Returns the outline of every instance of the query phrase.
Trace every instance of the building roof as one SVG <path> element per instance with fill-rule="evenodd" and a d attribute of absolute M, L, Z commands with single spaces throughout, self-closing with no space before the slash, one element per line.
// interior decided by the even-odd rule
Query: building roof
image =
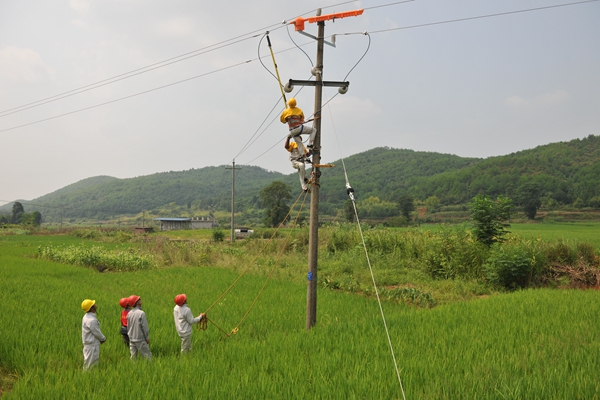
<path fill-rule="evenodd" d="M 189 218 L 156 218 L 153 220 L 157 221 L 176 222 L 184 222 L 192 220 Z"/>

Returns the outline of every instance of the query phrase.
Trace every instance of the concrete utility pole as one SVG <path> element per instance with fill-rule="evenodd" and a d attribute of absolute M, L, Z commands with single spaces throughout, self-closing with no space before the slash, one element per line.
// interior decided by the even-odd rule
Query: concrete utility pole
<path fill-rule="evenodd" d="M 235 165 L 235 159 L 232 163 L 232 167 L 226 167 L 226 169 L 231 169 L 232 171 L 232 190 L 231 211 L 231 236 L 230 241 L 232 244 L 235 240 L 235 232 L 234 215 L 235 199 L 234 195 L 235 191 L 235 169 L 239 170 L 242 168 L 236 168 Z"/>
<path fill-rule="evenodd" d="M 321 16 L 321 10 L 317 9 L 317 17 L 298 18 L 292 22 L 297 32 L 317 40 L 317 52 L 316 65 L 313 71 L 315 81 L 303 81 L 290 79 L 289 83 L 284 88 L 286 92 L 291 92 L 294 85 L 309 86 L 315 86 L 314 117 L 314 126 L 317 131 L 314 139 L 312 160 L 313 168 L 311 173 L 312 179 L 310 215 L 308 268 L 307 281 L 307 301 L 306 330 L 310 330 L 316 323 L 317 307 L 318 237 L 320 173 L 321 149 L 321 124 L 322 90 L 323 86 L 329 86 L 338 87 L 341 94 L 346 93 L 350 82 L 343 82 L 323 81 L 323 63 L 324 43 L 335 47 L 335 43 L 325 42 L 324 37 L 325 21 L 347 17 L 361 15 L 364 10 L 358 10 Z M 317 22 L 318 32 L 316 37 L 303 32 L 305 22 Z"/>
<path fill-rule="evenodd" d="M 317 295 L 318 235 L 319 200 L 320 178 L 321 173 L 319 168 L 313 167 L 311 174 L 314 181 L 311 190 L 311 203 L 310 210 L 308 270 L 307 279 L 307 299 L 306 330 L 310 330 L 316 323 L 317 307 Z M 324 34 L 325 22 L 318 22 L 317 45 L 315 98 L 314 105 L 314 126 L 317 131 L 314 139 L 314 143 L 312 160 L 314 165 L 320 164 L 321 154 L 321 122 L 322 92 L 322 76 L 323 70 Z"/>

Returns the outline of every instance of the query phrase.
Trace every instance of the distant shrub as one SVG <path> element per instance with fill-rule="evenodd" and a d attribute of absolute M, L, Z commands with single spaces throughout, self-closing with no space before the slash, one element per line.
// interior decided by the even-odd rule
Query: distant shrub
<path fill-rule="evenodd" d="M 98 229 L 90 228 L 82 228 L 80 229 L 76 229 L 71 232 L 72 235 L 79 238 L 86 239 L 98 239 L 101 235 L 100 231 Z"/>
<path fill-rule="evenodd" d="M 570 264 L 574 263 L 577 259 L 577 250 L 573 249 L 566 243 L 562 242 L 558 242 L 547 249 L 546 254 L 547 261 L 550 263 L 566 264 Z"/>
<path fill-rule="evenodd" d="M 594 265 L 598 266 L 599 259 L 596 253 L 595 247 L 591 244 L 582 242 L 577 244 L 577 253 L 579 258 L 584 262 L 590 265 Z"/>
<path fill-rule="evenodd" d="M 511 290 L 527 287 L 533 278 L 534 266 L 534 262 L 527 249 L 519 245 L 507 244 L 497 244 L 492 247 L 490 256 L 484 266 L 485 274 L 487 279 L 491 284 Z"/>
<path fill-rule="evenodd" d="M 391 300 L 403 301 L 415 306 L 429 308 L 434 307 L 436 303 L 433 297 L 430 293 L 422 292 L 416 288 L 412 287 L 404 287 L 402 288 L 396 288 L 390 289 L 380 288 L 379 291 L 381 297 Z"/>
<path fill-rule="evenodd" d="M 482 266 L 488 255 L 488 248 L 477 240 L 473 234 L 463 224 L 462 226 L 444 227 L 438 232 L 433 233 L 424 247 L 423 256 L 421 257 L 425 271 L 434 278 L 445 279 L 465 278 L 468 279 L 482 279 L 483 275 Z"/>
<path fill-rule="evenodd" d="M 220 229 L 214 229 L 212 232 L 212 237 L 213 241 L 217 242 L 221 242 L 223 241 L 225 236 L 224 232 Z"/>
<path fill-rule="evenodd" d="M 124 243 L 128 242 L 133 238 L 133 234 L 130 232 L 126 232 L 122 230 L 117 230 L 114 235 L 115 241 L 119 242 L 120 243 Z"/>
<path fill-rule="evenodd" d="M 269 239 L 274 235 L 275 239 L 276 238 L 281 236 L 280 232 L 273 228 L 261 228 L 254 230 L 254 233 L 247 238 L 254 239 Z"/>
<path fill-rule="evenodd" d="M 38 247 L 37 256 L 40 258 L 67 264 L 89 267 L 96 269 L 102 272 L 107 269 L 114 271 L 128 271 L 150 269 L 155 267 L 156 265 L 152 256 L 139 254 L 135 250 L 131 249 L 121 251 L 109 252 L 98 246 L 85 247 L 83 246 L 70 246 L 62 248 L 56 248 L 50 245 L 46 247 Z"/>

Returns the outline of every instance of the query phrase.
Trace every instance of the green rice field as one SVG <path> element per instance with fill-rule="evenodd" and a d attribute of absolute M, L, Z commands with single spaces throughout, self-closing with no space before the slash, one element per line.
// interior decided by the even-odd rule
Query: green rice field
<path fill-rule="evenodd" d="M 236 334 L 228 337 L 216 326 L 229 333 L 240 322 L 264 284 L 266 274 L 247 274 L 207 313 L 212 322 L 206 331 L 194 330 L 192 354 L 180 355 L 180 340 L 175 331 L 172 312 L 174 295 L 185 292 L 194 315 L 206 310 L 239 275 L 233 270 L 209 266 L 160 268 L 135 272 L 99 272 L 91 269 L 34 258 L 39 246 L 96 243 L 68 236 L 0 236 L 0 367 L 4 386 L 3 399 L 168 399 L 195 398 L 226 399 L 404 399 L 411 399 L 600 399 L 600 381 L 597 377 L 600 342 L 600 292 L 593 290 L 534 289 L 499 294 L 428 308 L 415 308 L 399 301 L 382 303 L 402 383 L 398 380 L 378 305 L 374 298 L 319 288 L 317 325 L 309 331 L 305 331 L 306 287 L 301 278 L 285 279 L 283 274 L 271 280 Z M 131 361 L 119 334 L 120 298 L 134 294 L 141 295 L 150 326 L 152 361 Z M 100 365 L 88 372 L 82 371 L 81 301 L 86 298 L 96 299 L 101 329 L 108 339 L 101 348 Z M 511 230 L 525 236 L 555 238 L 566 233 L 565 240 L 586 236 L 585 241 L 597 240 L 587 227 L 567 226 L 559 232 L 549 232 L 554 225 L 530 227 L 516 224 Z"/>
<path fill-rule="evenodd" d="M 544 240 L 561 240 L 568 243 L 576 240 L 589 243 L 595 245 L 597 249 L 600 249 L 600 223 L 589 222 L 587 223 L 569 223 L 535 224 L 511 224 L 510 231 L 525 237 L 529 237 L 540 238 Z"/>

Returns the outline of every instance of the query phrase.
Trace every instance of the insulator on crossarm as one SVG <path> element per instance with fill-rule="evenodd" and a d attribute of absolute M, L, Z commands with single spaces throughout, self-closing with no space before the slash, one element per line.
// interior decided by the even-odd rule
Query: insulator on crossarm
<path fill-rule="evenodd" d="M 294 90 L 294 86 L 293 85 L 292 86 L 289 82 L 284 85 L 284 91 L 287 93 L 289 93 L 293 91 Z"/>

